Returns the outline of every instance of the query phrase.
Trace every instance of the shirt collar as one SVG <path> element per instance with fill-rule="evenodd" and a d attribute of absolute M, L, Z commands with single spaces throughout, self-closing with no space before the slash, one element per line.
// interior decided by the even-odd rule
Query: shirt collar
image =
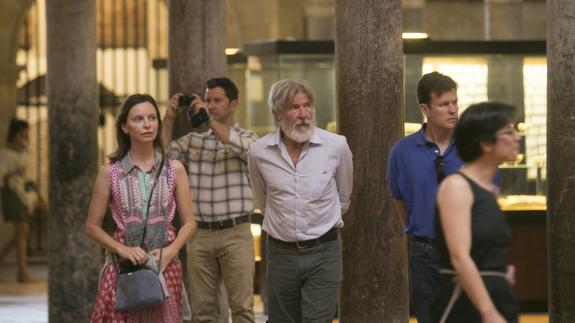
<path fill-rule="evenodd" d="M 421 128 L 416 134 L 416 142 L 418 146 L 424 146 L 428 145 L 429 141 L 425 138 L 425 131 L 427 124 L 425 123 L 423 123 Z"/>
<path fill-rule="evenodd" d="M 425 132 L 427 125 L 426 123 L 423 123 L 421 128 L 416 134 L 416 142 L 418 146 L 426 146 L 430 144 L 436 144 L 430 141 L 425 138 Z M 453 135 L 450 141 L 449 146 L 453 146 L 454 142 L 454 138 Z"/>
<path fill-rule="evenodd" d="M 120 176 L 123 177 L 127 176 L 127 175 L 135 169 L 138 169 L 139 167 L 133 163 L 128 152 L 120 161 Z M 162 158 L 162 156 L 160 152 L 156 151 L 155 156 L 155 161 L 151 171 L 155 172 L 158 169 Z"/>
<path fill-rule="evenodd" d="M 282 141 L 281 136 L 281 132 L 280 128 L 276 128 L 275 132 L 271 137 L 268 143 L 267 142 L 267 146 L 279 146 L 279 143 Z M 309 141 L 309 143 L 313 144 L 317 144 L 319 145 L 323 143 L 318 133 L 319 133 L 318 129 L 319 128 L 315 127 L 312 136 Z"/>

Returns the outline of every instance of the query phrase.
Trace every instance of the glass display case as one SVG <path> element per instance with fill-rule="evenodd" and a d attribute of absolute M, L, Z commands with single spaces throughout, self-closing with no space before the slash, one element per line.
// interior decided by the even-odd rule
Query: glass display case
<path fill-rule="evenodd" d="M 502 183 L 500 202 L 504 210 L 546 210 L 546 68 L 545 43 L 536 41 L 522 42 L 456 42 L 404 41 L 405 63 L 404 76 L 405 80 L 405 135 L 418 131 L 424 121 L 417 105 L 416 87 L 421 75 L 435 70 L 448 75 L 457 82 L 460 112 L 473 103 L 484 101 L 500 101 L 516 106 L 516 123 L 522 137 L 520 156 L 515 163 L 502 165 L 500 170 Z M 316 92 L 316 116 L 318 126 L 336 131 L 336 108 L 334 46 L 333 42 L 293 41 L 270 41 L 244 45 L 243 54 L 247 57 L 246 80 L 246 114 L 244 124 L 262 136 L 274 128 L 266 102 L 270 84 L 282 78 L 300 78 L 308 80 Z"/>

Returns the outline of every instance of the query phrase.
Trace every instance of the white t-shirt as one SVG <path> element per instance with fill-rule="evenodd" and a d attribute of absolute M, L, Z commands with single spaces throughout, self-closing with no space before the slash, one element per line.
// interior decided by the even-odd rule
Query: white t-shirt
<path fill-rule="evenodd" d="M 0 151 L 1 160 L 0 169 L 1 180 L 0 187 L 4 185 L 4 176 L 11 174 L 9 177 L 8 184 L 11 190 L 16 193 L 21 200 L 25 205 L 30 206 L 29 200 L 25 188 L 25 181 L 26 171 L 30 163 L 30 154 L 25 150 L 19 152 L 6 148 L 1 148 Z"/>

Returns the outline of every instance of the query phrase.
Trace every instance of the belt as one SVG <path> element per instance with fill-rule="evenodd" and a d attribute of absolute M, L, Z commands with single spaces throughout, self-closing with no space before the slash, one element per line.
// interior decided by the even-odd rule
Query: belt
<path fill-rule="evenodd" d="M 232 228 L 238 225 L 243 223 L 250 222 L 250 215 L 244 215 L 238 217 L 221 221 L 208 222 L 198 221 L 197 223 L 197 227 L 203 229 L 216 230 L 220 230 Z"/>
<path fill-rule="evenodd" d="M 281 246 L 285 248 L 294 249 L 302 249 L 311 247 L 330 242 L 336 240 L 338 237 L 338 228 L 332 228 L 327 232 L 323 235 L 319 237 L 314 239 L 291 242 L 288 242 L 274 238 L 270 235 L 268 235 L 268 239 Z"/>
<path fill-rule="evenodd" d="M 414 241 L 427 244 L 434 244 L 434 240 L 432 239 L 422 237 L 414 236 L 410 236 L 411 240 Z"/>

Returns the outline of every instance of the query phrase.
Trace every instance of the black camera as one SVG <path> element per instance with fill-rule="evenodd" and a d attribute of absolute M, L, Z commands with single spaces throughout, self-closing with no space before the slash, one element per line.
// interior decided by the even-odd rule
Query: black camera
<path fill-rule="evenodd" d="M 188 118 L 190 121 L 192 128 L 196 128 L 200 126 L 205 122 L 209 121 L 210 119 L 208 114 L 205 109 L 201 108 L 192 107 L 188 110 L 187 114 Z"/>
<path fill-rule="evenodd" d="M 179 97 L 179 101 L 178 102 L 179 106 L 190 106 L 191 102 L 195 99 L 195 96 L 194 96 L 183 95 Z"/>
<path fill-rule="evenodd" d="M 182 107 L 189 107 L 187 111 L 187 116 L 190 121 L 192 128 L 196 128 L 200 126 L 205 122 L 210 120 L 209 116 L 205 109 L 199 108 L 194 107 L 196 106 L 191 106 L 191 103 L 195 100 L 195 96 L 191 95 L 183 95 L 179 97 L 178 105 Z"/>

